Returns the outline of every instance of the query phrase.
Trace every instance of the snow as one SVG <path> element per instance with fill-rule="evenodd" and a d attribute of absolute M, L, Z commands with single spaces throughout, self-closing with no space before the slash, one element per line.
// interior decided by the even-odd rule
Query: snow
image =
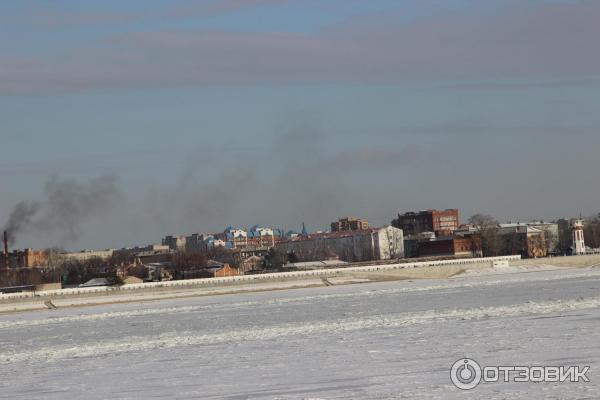
<path fill-rule="evenodd" d="M 121 399 L 172 398 L 282 399 L 519 398 L 595 398 L 600 391 L 600 268 L 563 269 L 545 265 L 532 265 L 467 273 L 443 280 L 394 281 L 185 298 L 68 308 L 0 315 L 0 398 L 20 399 L 53 398 Z M 590 365 L 590 383 L 549 384 L 505 383 L 483 384 L 468 393 L 456 389 L 448 379 L 451 364 L 461 357 L 471 357 L 485 365 Z"/>

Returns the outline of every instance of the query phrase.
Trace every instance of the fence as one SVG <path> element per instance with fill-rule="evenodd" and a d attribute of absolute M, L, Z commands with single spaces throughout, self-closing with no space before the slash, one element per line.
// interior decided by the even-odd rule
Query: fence
<path fill-rule="evenodd" d="M 217 286 L 231 284 L 248 283 L 313 277 L 318 278 L 331 277 L 351 272 L 365 272 L 384 271 L 438 266 L 482 264 L 502 261 L 521 260 L 521 255 L 496 257 L 432 261 L 362 266 L 358 267 L 346 267 L 330 269 L 303 271 L 269 273 L 256 275 L 247 275 L 218 278 L 210 278 L 143 283 L 118 286 L 62 289 L 39 292 L 30 292 L 6 294 L 0 294 L 0 302 L 4 300 L 22 299 L 42 297 L 58 298 L 76 295 L 101 294 L 115 294 L 139 290 L 166 288 L 193 288 Z"/>

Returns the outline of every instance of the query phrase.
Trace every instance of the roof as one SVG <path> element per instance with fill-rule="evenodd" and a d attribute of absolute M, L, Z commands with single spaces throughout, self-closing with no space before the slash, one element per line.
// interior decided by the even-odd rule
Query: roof
<path fill-rule="evenodd" d="M 337 260 L 323 260 L 319 261 L 300 262 L 284 264 L 284 268 L 296 268 L 300 269 L 315 268 L 320 268 L 336 266 L 344 265 L 349 263 L 343 261 Z"/>
<path fill-rule="evenodd" d="M 222 264 L 224 265 L 212 265 L 202 269 L 206 271 L 207 270 L 213 272 L 213 273 L 225 268 L 236 269 L 236 268 L 231 267 L 227 264 Z"/>
<path fill-rule="evenodd" d="M 207 263 L 207 267 L 209 268 L 213 268 L 217 267 L 220 268 L 224 266 L 226 264 L 215 260 L 208 260 Z"/>
<path fill-rule="evenodd" d="M 107 278 L 94 278 L 78 286 L 81 287 L 87 287 L 106 286 L 110 286 L 111 284 L 108 280 Z"/>
<path fill-rule="evenodd" d="M 246 258 L 242 261 L 255 260 L 262 260 L 262 257 L 256 256 L 257 255 L 253 255 L 251 256 Z"/>
<path fill-rule="evenodd" d="M 312 233 L 305 236 L 299 236 L 289 239 L 288 238 L 288 242 L 295 242 L 311 240 L 318 239 L 324 239 L 344 237 L 350 237 L 359 235 L 372 234 L 380 230 L 389 227 L 382 227 L 370 228 L 361 230 L 347 231 L 332 232 L 316 233 Z M 397 227 L 393 229 L 398 229 Z"/>
<path fill-rule="evenodd" d="M 530 233 L 537 234 L 542 232 L 542 230 L 525 224 L 519 223 L 508 223 L 506 224 L 499 224 L 500 233 L 512 233 L 510 232 Z"/>

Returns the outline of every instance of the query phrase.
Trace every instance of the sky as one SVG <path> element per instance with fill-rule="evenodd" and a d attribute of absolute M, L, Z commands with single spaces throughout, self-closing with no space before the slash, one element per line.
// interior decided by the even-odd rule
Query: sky
<path fill-rule="evenodd" d="M 40 210 L 15 238 L 17 247 L 109 248 L 159 242 L 163 235 L 221 231 L 231 225 L 245 228 L 257 224 L 299 230 L 303 221 L 310 230 L 326 229 L 332 221 L 347 214 L 368 218 L 373 225 L 387 225 L 397 213 L 430 208 L 460 208 L 462 221 L 475 213 L 490 213 L 502 221 L 545 219 L 600 213 L 598 175 L 600 164 L 600 1 L 518 0 L 158 0 L 54 1 L 10 0 L 0 3 L 0 221 L 7 221 L 19 202 L 37 203 Z M 98 196 L 94 182 L 108 183 L 111 195 Z"/>

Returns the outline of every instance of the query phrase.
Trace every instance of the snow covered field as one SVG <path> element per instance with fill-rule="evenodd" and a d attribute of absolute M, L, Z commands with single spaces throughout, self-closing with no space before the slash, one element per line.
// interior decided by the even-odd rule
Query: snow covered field
<path fill-rule="evenodd" d="M 51 398 L 122 399 L 145 398 L 261 399 L 516 398 L 598 398 L 600 391 L 600 268 L 555 269 L 526 266 L 486 272 L 476 271 L 443 280 L 397 281 L 201 297 L 8 314 L 0 316 L 0 398 L 20 399 Z M 590 365 L 589 383 L 506 383 L 482 384 L 468 393 L 455 388 L 448 377 L 451 365 L 459 358 L 470 357 L 485 365 Z"/>

